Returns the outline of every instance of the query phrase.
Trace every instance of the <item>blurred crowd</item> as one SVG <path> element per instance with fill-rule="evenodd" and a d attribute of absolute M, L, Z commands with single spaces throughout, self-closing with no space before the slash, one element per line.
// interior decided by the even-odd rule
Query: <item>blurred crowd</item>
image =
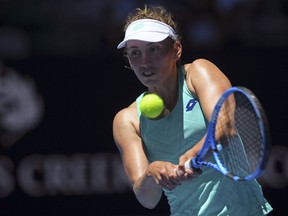
<path fill-rule="evenodd" d="M 221 48 L 227 46 L 284 47 L 288 47 L 288 5 L 287 0 L 179 0 L 175 1 L 153 0 L 108 0 L 104 1 L 90 0 L 0 0 L 0 58 L 24 58 L 30 55 L 63 55 L 67 56 L 108 55 L 115 53 L 117 44 L 123 36 L 122 28 L 124 19 L 130 11 L 145 4 L 164 5 L 174 14 L 180 28 L 186 48 L 202 49 Z"/>

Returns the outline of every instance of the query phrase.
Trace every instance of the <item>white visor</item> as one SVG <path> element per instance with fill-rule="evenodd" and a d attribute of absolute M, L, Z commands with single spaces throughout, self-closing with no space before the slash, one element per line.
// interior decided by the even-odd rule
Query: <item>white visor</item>
<path fill-rule="evenodd" d="M 171 37 L 175 41 L 177 37 L 172 27 L 164 23 L 157 20 L 151 19 L 141 19 L 131 23 L 127 28 L 125 33 L 125 37 L 123 41 L 117 46 L 118 50 L 126 46 L 126 42 L 130 40 L 139 40 L 149 42 L 158 42 L 162 41 L 168 37 Z"/>

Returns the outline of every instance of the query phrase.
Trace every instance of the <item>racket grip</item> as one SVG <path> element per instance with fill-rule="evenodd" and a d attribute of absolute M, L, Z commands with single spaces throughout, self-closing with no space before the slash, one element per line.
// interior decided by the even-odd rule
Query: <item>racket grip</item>
<path fill-rule="evenodd" d="M 192 168 L 191 161 L 192 160 L 187 160 L 189 161 L 186 161 L 184 165 L 185 169 L 191 169 Z"/>
<path fill-rule="evenodd" d="M 185 169 L 192 169 L 196 171 L 201 170 L 201 165 L 196 162 L 196 158 L 192 158 L 191 160 L 186 161 L 184 165 Z"/>

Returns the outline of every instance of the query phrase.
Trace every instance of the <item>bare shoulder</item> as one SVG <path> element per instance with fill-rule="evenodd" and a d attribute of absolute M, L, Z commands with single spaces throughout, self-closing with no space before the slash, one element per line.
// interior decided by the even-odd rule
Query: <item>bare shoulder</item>
<path fill-rule="evenodd" d="M 113 122 L 113 134 L 116 139 L 117 137 L 117 136 L 122 134 L 123 132 L 127 133 L 130 131 L 134 133 L 139 134 L 139 122 L 137 110 L 136 106 L 136 102 L 135 102 L 130 105 L 130 106 L 119 111 L 115 116 Z"/>
<path fill-rule="evenodd" d="M 135 102 L 130 105 L 130 106 L 123 109 L 119 111 L 118 112 L 115 116 L 114 118 L 113 125 L 116 124 L 123 124 L 131 122 L 131 123 L 135 121 L 135 119 L 137 116 L 137 111 L 136 104 Z"/>
<path fill-rule="evenodd" d="M 222 71 L 212 62 L 208 60 L 203 58 L 201 58 L 194 60 L 192 63 L 188 64 L 185 65 L 185 68 L 188 74 L 199 75 L 203 75 L 207 73 L 211 74 L 218 73 L 222 73 Z"/>
<path fill-rule="evenodd" d="M 207 119 L 210 119 L 215 105 L 225 90 L 226 90 L 231 86 L 230 80 L 226 76 L 215 64 L 208 60 L 204 59 L 198 59 L 190 64 L 185 65 L 185 69 L 187 74 L 186 78 L 186 82 L 189 89 L 199 100 L 201 104 L 202 109 Z"/>
<path fill-rule="evenodd" d="M 186 79 L 187 84 L 189 89 L 196 94 L 199 89 L 207 88 L 209 85 L 209 88 L 213 90 L 215 86 L 216 87 L 221 87 L 221 89 L 225 89 L 229 87 L 231 85 L 229 80 L 223 72 L 212 62 L 206 59 L 200 58 L 201 59 L 197 59 L 191 63 L 185 65 L 185 69 L 187 74 Z"/>

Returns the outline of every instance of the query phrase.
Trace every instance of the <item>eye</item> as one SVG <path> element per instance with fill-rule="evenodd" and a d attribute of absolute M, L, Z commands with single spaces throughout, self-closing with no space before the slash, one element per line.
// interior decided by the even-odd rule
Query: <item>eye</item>
<path fill-rule="evenodd" d="M 135 57 L 133 58 L 138 57 L 142 54 L 141 53 L 139 50 L 135 49 L 131 50 L 128 50 L 127 53 L 129 57 Z"/>
<path fill-rule="evenodd" d="M 150 50 L 155 53 L 156 53 L 160 51 L 160 47 L 156 45 L 154 45 L 150 47 Z"/>

